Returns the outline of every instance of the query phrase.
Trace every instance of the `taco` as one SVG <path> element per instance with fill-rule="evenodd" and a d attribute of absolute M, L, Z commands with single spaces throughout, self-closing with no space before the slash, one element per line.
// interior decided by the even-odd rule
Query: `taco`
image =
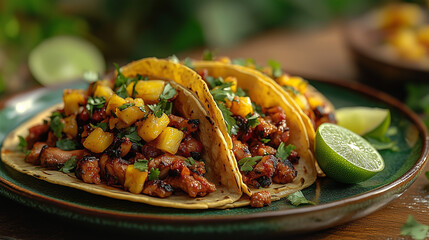
<path fill-rule="evenodd" d="M 164 207 L 195 209 L 213 208 L 230 204 L 239 199 L 242 194 L 240 182 L 231 159 L 230 152 L 220 130 L 213 124 L 213 120 L 193 92 L 189 91 L 179 84 L 186 80 L 188 85 L 204 85 L 199 76 L 190 69 L 170 61 L 151 58 L 138 61 L 117 69 L 115 77 L 90 84 L 88 90 L 68 89 L 64 90 L 62 103 L 48 109 L 16 129 L 4 141 L 2 151 L 2 162 L 21 172 L 54 183 L 109 197 L 139 202 Z"/>
<path fill-rule="evenodd" d="M 206 102 L 202 101 L 215 120 L 227 142 L 229 149 L 232 153 L 236 169 L 240 176 L 243 190 L 250 198 L 243 198 L 238 202 L 234 203 L 234 207 L 249 204 L 253 206 L 261 206 L 257 199 L 263 199 L 268 200 L 261 205 L 269 203 L 268 199 L 277 200 L 313 184 L 317 176 L 310 140 L 299 109 L 295 106 L 293 100 L 285 98 L 273 85 L 244 67 L 220 62 L 206 61 L 195 61 L 191 63 L 195 71 L 199 73 L 208 86 L 213 100 Z"/>

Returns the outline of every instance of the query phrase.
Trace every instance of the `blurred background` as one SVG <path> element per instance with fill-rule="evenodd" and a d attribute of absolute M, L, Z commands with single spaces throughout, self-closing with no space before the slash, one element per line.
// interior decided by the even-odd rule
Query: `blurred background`
<path fill-rule="evenodd" d="M 85 75 L 90 78 L 94 77 L 93 73 L 103 74 L 114 69 L 113 63 L 123 64 L 140 58 L 152 56 L 162 58 L 175 55 L 181 58 L 187 57 L 200 58 L 204 49 L 211 49 L 218 54 L 233 57 L 253 58 L 262 64 L 270 59 L 274 59 L 282 64 L 283 68 L 291 73 L 307 77 L 335 79 L 341 81 L 357 81 L 361 76 L 361 71 L 353 62 L 344 37 L 344 23 L 353 18 L 391 1 L 357 0 L 240 0 L 233 1 L 223 0 L 202 1 L 192 0 L 148 0 L 144 1 L 132 0 L 119 1 L 113 0 L 0 0 L 0 98 L 42 85 L 59 83 Z M 423 88 L 410 85 L 406 94 L 399 96 L 418 112 L 429 111 L 429 88 Z M 51 54 L 58 53 L 57 47 L 70 50 L 64 54 L 71 56 L 71 62 L 81 68 L 73 69 L 69 67 L 65 70 L 61 68 L 64 64 L 60 59 L 46 63 L 42 61 Z M 409 1 L 419 4 L 426 9 L 428 3 L 423 0 Z M 69 36 L 53 42 L 52 37 Z M 420 100 L 425 97 L 427 104 L 422 105 Z M 85 67 L 92 68 L 87 70 L 93 72 L 81 72 Z"/>

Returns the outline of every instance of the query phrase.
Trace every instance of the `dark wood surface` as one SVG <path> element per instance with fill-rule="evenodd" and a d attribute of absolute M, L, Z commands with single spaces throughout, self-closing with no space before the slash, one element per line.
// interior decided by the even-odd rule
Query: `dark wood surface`
<path fill-rule="evenodd" d="M 329 27 L 315 31 L 299 32 L 289 32 L 282 30 L 273 31 L 253 38 L 236 47 L 220 50 L 218 53 L 234 57 L 250 57 L 255 59 L 259 62 L 264 62 L 269 59 L 274 59 L 280 62 L 286 70 L 315 78 L 344 79 L 343 81 L 356 81 L 356 71 L 351 62 L 338 25 L 334 25 Z M 338 226 L 318 232 L 293 237 L 299 239 L 411 239 L 400 235 L 400 230 L 410 214 L 423 224 L 429 225 L 429 180 L 422 174 L 406 192 L 385 207 L 363 218 Z M 14 238 L 21 239 L 80 239 L 125 238 L 128 233 L 112 232 L 106 229 L 93 229 L 22 205 L 0 195 L 0 239 Z M 201 51 L 197 50 L 182 54 L 188 56 L 200 57 Z M 424 171 L 429 171 L 429 164 Z"/>

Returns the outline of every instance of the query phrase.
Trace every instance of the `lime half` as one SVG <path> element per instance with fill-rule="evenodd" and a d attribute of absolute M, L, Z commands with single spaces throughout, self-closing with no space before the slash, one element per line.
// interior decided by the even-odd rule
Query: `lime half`
<path fill-rule="evenodd" d="M 365 107 L 344 107 L 336 110 L 335 114 L 339 125 L 348 129 L 362 136 L 366 136 L 380 139 L 380 138 L 384 137 L 390 125 L 391 118 L 390 116 L 390 112 L 388 109 Z"/>
<path fill-rule="evenodd" d="M 105 70 L 105 61 L 103 56 L 99 50 L 91 43 L 81 38 L 70 36 L 57 36 L 44 41 L 34 49 L 31 51 L 29 58 L 29 67 L 31 72 L 38 82 L 44 85 L 48 85 L 65 82 L 79 78 L 82 78 L 85 73 L 91 72 L 99 74 L 103 74 Z"/>
<path fill-rule="evenodd" d="M 337 125 L 328 123 L 321 124 L 316 132 L 315 153 L 318 162 L 321 168 L 326 175 L 340 182 L 349 183 L 357 183 L 368 179 L 384 169 L 384 160 L 374 147 L 363 138 L 357 134 L 347 129 Z"/>

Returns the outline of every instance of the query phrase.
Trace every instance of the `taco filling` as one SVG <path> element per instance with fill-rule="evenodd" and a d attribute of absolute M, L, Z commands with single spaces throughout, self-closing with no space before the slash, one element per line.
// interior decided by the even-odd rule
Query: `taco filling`
<path fill-rule="evenodd" d="M 282 184 L 292 183 L 297 174 L 293 164 L 298 164 L 300 157 L 294 145 L 288 143 L 289 137 L 293 133 L 288 126 L 285 111 L 279 106 L 264 108 L 252 102 L 246 91 L 237 86 L 237 80 L 234 76 L 229 76 L 225 78 L 208 76 L 207 70 L 198 72 L 209 86 L 212 95 L 223 115 L 227 128 L 233 144 L 232 149 L 240 171 L 243 181 L 246 185 L 257 189 L 270 187 L 273 183 Z"/>
<path fill-rule="evenodd" d="M 205 178 L 206 168 L 202 158 L 203 146 L 198 136 L 200 121 L 183 117 L 176 109 L 175 100 L 178 94 L 175 88 L 167 81 L 149 79 L 149 76 L 141 76 L 125 77 L 117 67 L 117 76 L 109 80 L 101 80 L 91 84 L 87 90 L 68 89 L 63 92 L 64 107 L 53 112 L 48 120 L 41 124 L 31 127 L 26 138 L 20 137 L 22 146 L 26 145 L 27 153 L 25 161 L 33 164 L 67 173 L 74 171 L 76 177 L 86 183 L 97 184 L 102 183 L 127 190 L 132 193 L 141 194 L 162 198 L 168 197 L 176 192 L 184 192 L 190 197 L 204 196 L 215 191 L 217 187 Z"/>

